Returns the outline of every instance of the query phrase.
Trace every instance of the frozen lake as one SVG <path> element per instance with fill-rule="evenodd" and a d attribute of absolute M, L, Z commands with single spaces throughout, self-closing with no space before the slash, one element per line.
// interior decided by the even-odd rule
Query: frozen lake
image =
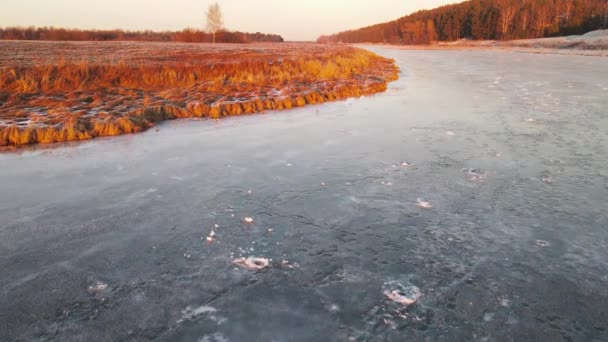
<path fill-rule="evenodd" d="M 0 340 L 113 341 L 473 341 L 606 341 L 608 333 L 608 58 L 472 51 L 404 51 L 372 47 L 374 51 L 396 59 L 403 73 L 385 94 L 271 114 L 212 121 L 173 121 L 141 134 L 0 155 Z M 236 258 L 249 257 L 270 258 L 268 267 L 252 271 L 233 263 Z M 400 296 L 418 300 L 411 306 L 390 300 Z"/>

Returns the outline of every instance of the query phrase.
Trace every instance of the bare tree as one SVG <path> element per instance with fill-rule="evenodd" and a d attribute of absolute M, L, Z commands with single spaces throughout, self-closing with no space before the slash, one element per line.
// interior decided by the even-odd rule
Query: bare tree
<path fill-rule="evenodd" d="M 216 33 L 222 29 L 223 25 L 222 13 L 220 7 L 218 3 L 213 3 L 215 4 L 210 5 L 207 12 L 207 28 L 209 32 L 213 35 L 213 43 L 217 42 L 216 41 Z"/>
<path fill-rule="evenodd" d="M 552 6 L 553 4 L 553 0 L 540 0 L 534 3 L 533 2 L 535 15 L 534 22 L 535 20 L 536 37 L 543 37 L 547 28 L 550 24 L 551 18 L 550 18 Z"/>
<path fill-rule="evenodd" d="M 572 13 L 574 9 L 574 0 L 563 0 L 563 19 L 564 23 L 568 23 L 572 15 Z"/>
<path fill-rule="evenodd" d="M 500 9 L 500 26 L 501 36 L 504 40 L 507 35 L 511 30 L 515 18 L 518 12 L 519 8 L 519 1 L 509 0 L 501 0 L 497 2 Z"/>
<path fill-rule="evenodd" d="M 604 29 L 608 28 L 608 1 L 604 0 L 602 6 L 602 18 L 603 18 L 602 22 L 602 26 Z"/>

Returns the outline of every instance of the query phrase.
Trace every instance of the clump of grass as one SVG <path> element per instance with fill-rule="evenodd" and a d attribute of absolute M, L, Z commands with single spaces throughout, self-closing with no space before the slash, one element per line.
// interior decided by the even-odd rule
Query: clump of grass
<path fill-rule="evenodd" d="M 225 116 L 249 114 L 267 110 L 279 110 L 376 93 L 385 90 L 387 82 L 397 78 L 397 69 L 393 61 L 363 50 L 344 46 L 292 45 L 271 46 L 247 52 L 241 47 L 213 53 L 202 53 L 194 45 L 181 55 L 159 50 L 157 60 L 144 62 L 139 58 L 138 45 L 126 47 L 107 42 L 106 50 L 99 52 L 93 45 L 91 55 L 64 56 L 52 55 L 47 63 L 27 61 L 18 65 L 0 64 L 0 96 L 5 103 L 0 105 L 0 145 L 19 145 L 89 139 L 99 137 L 140 132 L 163 120 L 191 117 L 221 118 Z M 125 57 L 119 61 L 109 60 L 110 52 L 116 53 L 115 49 L 127 49 L 119 54 Z M 41 53 L 42 46 L 35 46 L 29 53 Z M 11 51 L 0 52 L 0 61 L 6 60 L 2 55 Z"/>

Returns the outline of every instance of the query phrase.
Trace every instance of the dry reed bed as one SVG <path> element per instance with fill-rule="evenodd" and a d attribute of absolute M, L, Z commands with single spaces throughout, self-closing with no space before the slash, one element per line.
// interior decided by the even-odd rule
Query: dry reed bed
<path fill-rule="evenodd" d="M 386 83 L 397 78 L 397 68 L 393 61 L 363 50 L 350 47 L 309 44 L 214 45 L 196 44 L 130 43 L 0 42 L 0 146 L 59 142 L 139 132 L 153 126 L 156 122 L 178 118 L 203 117 L 214 118 L 290 108 L 376 93 L 386 89 Z"/>

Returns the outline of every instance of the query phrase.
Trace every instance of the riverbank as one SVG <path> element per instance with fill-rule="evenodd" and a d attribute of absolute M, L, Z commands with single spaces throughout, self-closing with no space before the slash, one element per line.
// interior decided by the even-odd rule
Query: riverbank
<path fill-rule="evenodd" d="M 464 39 L 451 42 L 439 42 L 428 45 L 380 45 L 405 50 L 484 50 L 547 54 L 597 56 L 608 57 L 608 30 L 597 30 L 580 36 L 576 35 L 571 36 L 533 39 L 514 40 L 508 41 L 484 40 L 470 40 Z"/>
<path fill-rule="evenodd" d="M 372 94 L 386 90 L 387 82 L 397 79 L 398 70 L 393 61 L 364 50 L 351 47 L 310 44 L 259 44 L 231 45 L 104 42 L 49 42 L 1 41 L 0 49 L 0 146 L 36 144 L 89 139 L 144 131 L 161 121 L 179 118 L 203 117 L 216 119 L 221 117 L 284 109 Z"/>

